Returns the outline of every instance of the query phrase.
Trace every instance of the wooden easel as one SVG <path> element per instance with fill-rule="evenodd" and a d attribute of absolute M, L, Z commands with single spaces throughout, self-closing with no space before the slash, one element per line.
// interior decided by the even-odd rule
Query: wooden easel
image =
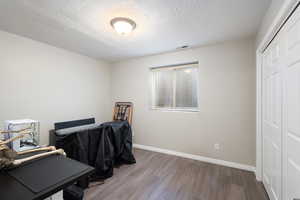
<path fill-rule="evenodd" d="M 133 103 L 129 102 L 116 102 L 115 105 L 113 112 L 113 121 L 128 121 L 131 126 L 132 123 L 133 105 Z"/>

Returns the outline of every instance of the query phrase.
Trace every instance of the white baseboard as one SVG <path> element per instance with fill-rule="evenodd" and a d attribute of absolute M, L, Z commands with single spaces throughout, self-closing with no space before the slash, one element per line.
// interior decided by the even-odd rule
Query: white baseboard
<path fill-rule="evenodd" d="M 172 155 L 191 159 L 209 163 L 225 166 L 235 168 L 253 172 L 255 173 L 255 168 L 256 167 L 247 165 L 231 162 L 222 160 L 196 155 L 180 152 L 175 151 L 171 150 L 163 149 L 151 146 L 142 145 L 138 144 L 133 144 L 133 146 L 134 148 L 146 150 L 156 152 Z"/>

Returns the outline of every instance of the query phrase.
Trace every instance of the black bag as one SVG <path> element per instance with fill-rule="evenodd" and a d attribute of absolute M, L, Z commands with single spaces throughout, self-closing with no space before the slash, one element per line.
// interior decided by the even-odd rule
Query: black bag
<path fill-rule="evenodd" d="M 84 194 L 84 192 L 82 188 L 75 185 L 72 185 L 67 188 L 63 190 L 63 199 L 66 200 L 83 200 Z"/>

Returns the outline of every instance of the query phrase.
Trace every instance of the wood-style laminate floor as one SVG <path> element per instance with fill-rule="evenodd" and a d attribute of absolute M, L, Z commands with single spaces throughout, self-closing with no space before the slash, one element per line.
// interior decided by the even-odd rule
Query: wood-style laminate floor
<path fill-rule="evenodd" d="M 119 168 L 114 170 L 114 176 L 106 180 L 105 184 L 89 188 L 86 192 L 85 197 L 86 200 L 269 200 L 261 184 L 255 180 L 254 173 L 226 167 L 178 157 L 159 153 L 135 149 L 134 152 L 137 162 L 135 165 L 124 165 Z"/>

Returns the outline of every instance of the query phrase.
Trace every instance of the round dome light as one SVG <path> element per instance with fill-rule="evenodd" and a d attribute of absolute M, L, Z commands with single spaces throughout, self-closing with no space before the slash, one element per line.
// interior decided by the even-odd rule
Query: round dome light
<path fill-rule="evenodd" d="M 116 31 L 118 33 L 122 35 L 125 35 L 131 33 L 136 27 L 136 23 L 132 20 L 128 18 L 118 17 L 111 20 L 111 25 Z"/>

